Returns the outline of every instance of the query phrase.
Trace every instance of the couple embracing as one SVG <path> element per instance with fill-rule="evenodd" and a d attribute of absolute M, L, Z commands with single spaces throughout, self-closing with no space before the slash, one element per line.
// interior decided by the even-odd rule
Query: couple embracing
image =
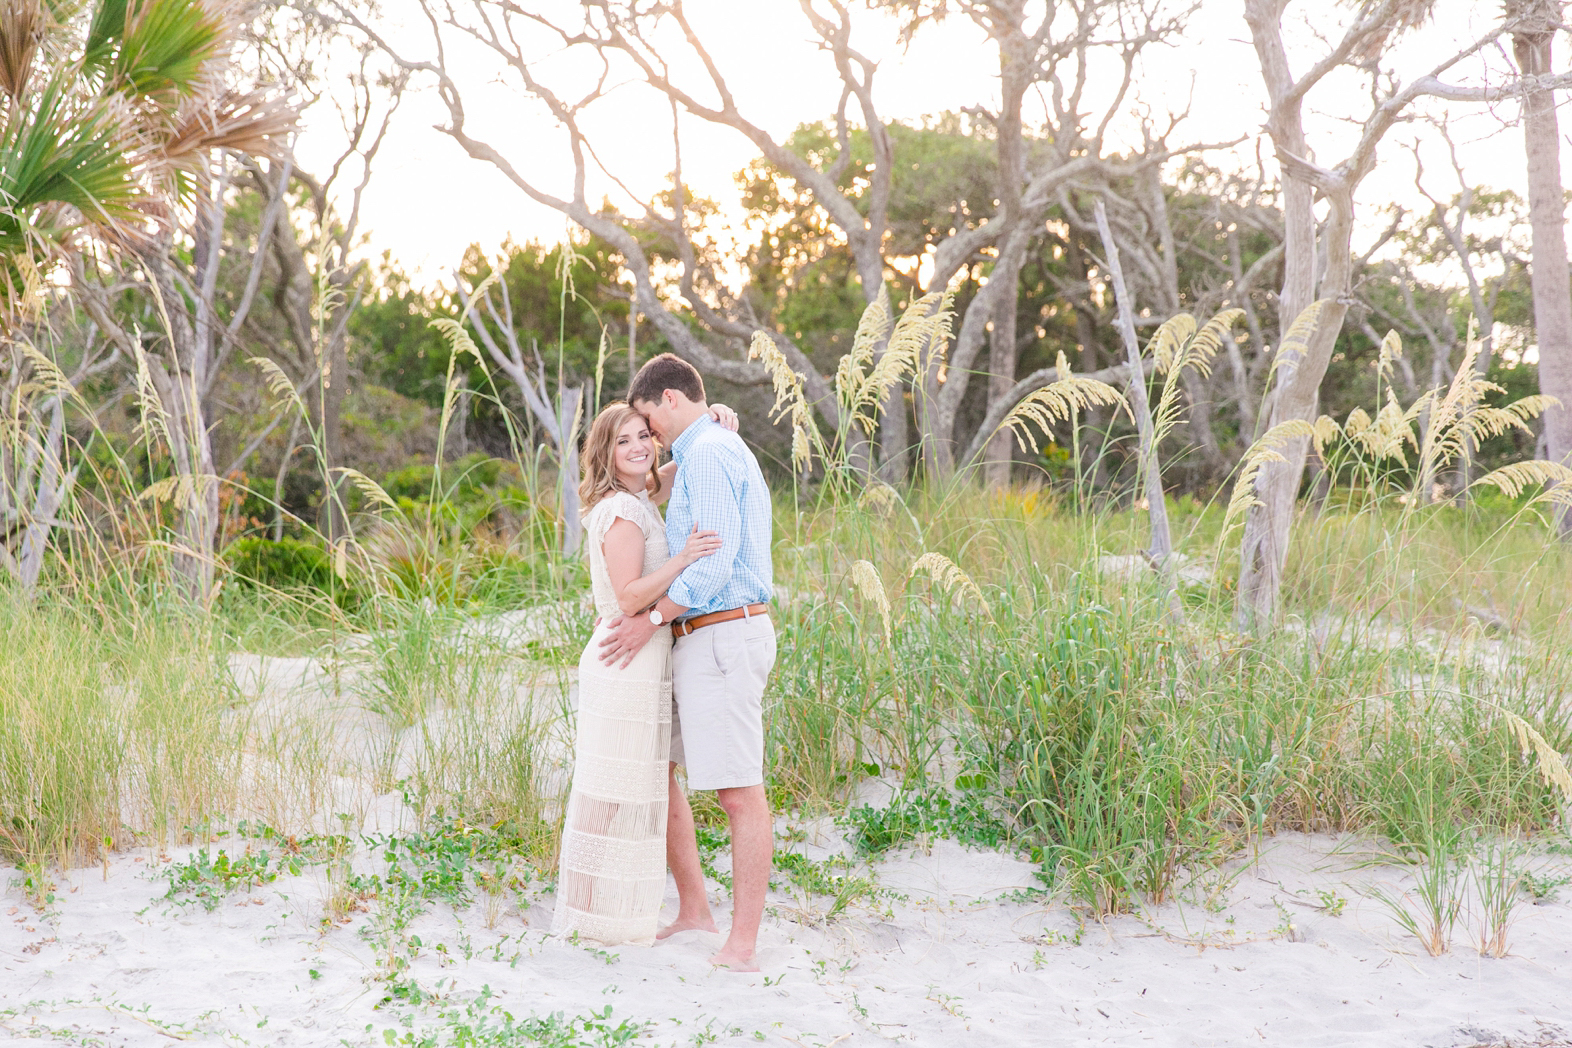
<path fill-rule="evenodd" d="M 575 767 L 566 814 L 553 930 L 604 943 L 650 942 L 685 930 L 715 931 L 697 849 L 694 816 L 675 770 L 684 766 L 689 790 L 713 790 L 731 825 L 734 918 L 727 939 L 712 963 L 737 970 L 756 971 L 755 948 L 771 866 L 773 823 L 763 783 L 762 694 L 777 651 L 768 602 L 772 594 L 770 496 L 755 458 L 735 432 L 737 418 L 728 408 L 708 405 L 700 373 L 682 359 L 663 353 L 636 374 L 626 403 L 610 404 L 593 421 L 584 449 L 581 500 L 598 625 L 580 661 Z M 669 925 L 657 928 L 669 866 L 679 893 L 679 912 Z M 656 441 L 671 451 L 673 461 L 659 468 Z"/>

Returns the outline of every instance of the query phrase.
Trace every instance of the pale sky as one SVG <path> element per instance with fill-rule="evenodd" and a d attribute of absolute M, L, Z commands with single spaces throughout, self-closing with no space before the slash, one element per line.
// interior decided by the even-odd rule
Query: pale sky
<path fill-rule="evenodd" d="M 387 249 L 423 282 L 445 281 L 467 245 L 476 241 L 491 253 L 506 239 L 556 241 L 566 234 L 564 217 L 539 205 L 431 126 L 446 120 L 446 110 L 424 82 L 406 99 L 365 196 L 362 221 L 376 251 Z M 1271 169 L 1270 148 L 1260 130 L 1264 95 L 1239 0 L 1204 0 L 1182 46 L 1148 50 L 1137 82 L 1140 99 L 1157 119 L 1188 104 L 1192 114 L 1170 141 L 1221 141 L 1247 135 L 1241 146 L 1208 155 L 1213 165 L 1254 167 L 1258 147 Z M 779 138 L 803 122 L 830 118 L 839 95 L 839 82 L 826 56 L 818 52 L 796 0 L 688 0 L 689 13 L 731 84 L 742 112 Z M 993 100 L 996 54 L 970 22 L 957 18 L 923 33 L 905 50 L 898 45 L 893 21 L 859 10 L 857 47 L 880 63 L 875 90 L 885 119 L 908 120 Z M 484 53 L 454 44 L 448 53 L 453 74 L 464 94 L 472 132 L 498 147 L 525 176 L 553 193 L 568 194 L 571 169 L 563 134 Z M 647 90 L 626 82 L 597 106 L 595 143 L 601 159 L 634 194 L 647 198 L 667 186 L 673 158 L 669 109 Z M 1522 137 L 1513 103 L 1493 114 L 1477 104 L 1430 102 L 1416 111 L 1445 115 L 1472 185 L 1525 190 Z M 1414 163 L 1405 143 L 1420 139 L 1426 160 L 1427 185 L 1438 198 L 1453 196 L 1458 187 L 1440 138 L 1423 122 L 1396 126 L 1383 142 L 1378 168 L 1364 182 L 1356 199 L 1365 228 L 1384 227 L 1376 211 L 1390 202 L 1429 208 L 1413 189 Z M 684 119 L 683 170 L 691 191 L 717 199 L 726 212 L 738 213 L 734 175 L 758 152 L 741 134 Z M 1410 80 L 1488 29 L 1498 5 L 1439 0 L 1436 20 L 1404 41 L 1394 65 Z M 1352 137 L 1346 118 L 1366 113 L 1369 99 L 1350 74 L 1313 92 L 1306 120 L 1322 162 L 1341 160 Z M 338 123 L 329 112 L 311 112 L 298 151 L 307 167 L 324 168 L 338 149 Z M 1327 30 L 1327 11 L 1347 12 L 1322 0 L 1303 0 L 1291 9 L 1288 32 L 1302 44 L 1297 72 L 1317 45 L 1303 19 Z M 582 89 L 593 71 L 551 53 L 542 42 L 538 74 L 566 93 Z M 1480 85 L 1509 71 L 1505 50 L 1460 65 L 1447 79 Z M 430 43 L 419 22 L 387 29 L 413 57 L 426 58 Z M 611 181 L 600 176 L 591 186 L 592 201 L 607 195 L 627 210 L 633 206 Z M 695 86 L 699 69 L 678 67 Z M 1563 168 L 1572 162 L 1564 135 Z"/>

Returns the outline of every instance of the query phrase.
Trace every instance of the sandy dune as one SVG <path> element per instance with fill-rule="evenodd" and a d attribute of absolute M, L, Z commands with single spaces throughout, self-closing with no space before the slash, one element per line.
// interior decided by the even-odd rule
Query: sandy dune
<path fill-rule="evenodd" d="M 55 902 L 42 915 L 22 898 L 16 872 L 1 867 L 0 938 L 0 1044 L 168 1045 L 173 1040 L 226 1045 L 449 1044 L 464 1025 L 477 1045 L 530 1044 L 515 1028 L 534 1015 L 577 1030 L 547 1044 L 619 1044 L 618 1028 L 648 1045 L 1023 1045 L 1346 1046 L 1572 1045 L 1572 884 L 1519 908 L 1506 959 L 1483 958 L 1472 948 L 1474 919 L 1465 912 L 1448 955 L 1430 958 L 1369 893 L 1373 886 L 1399 896 L 1414 883 L 1407 869 L 1383 864 L 1368 840 L 1285 834 L 1181 890 L 1179 899 L 1098 924 L 1043 896 L 1029 862 L 940 840 L 894 851 L 865 871 L 879 890 L 826 921 L 831 899 L 805 894 L 783 875 L 771 896 L 761 943 L 762 973 L 742 976 L 708 967 L 719 937 L 689 932 L 657 947 L 600 950 L 548 937 L 552 898 L 535 883 L 458 910 L 437 902 L 400 932 L 412 964 L 401 978 L 435 1000 L 387 999 L 400 984 L 387 980 L 387 904 L 375 900 L 340 923 L 323 919 L 337 888 L 321 864 L 224 898 L 215 910 L 165 900 L 168 863 L 185 861 L 196 849 L 137 849 L 99 867 L 60 873 Z M 294 754 L 260 744 L 248 754 L 240 794 L 264 822 L 343 832 L 324 811 L 350 813 L 360 834 L 411 832 L 415 815 L 385 785 L 459 729 L 486 737 L 524 712 L 572 706 L 555 685 L 522 677 L 461 725 L 439 708 L 416 724 L 394 732 L 355 695 L 354 666 L 238 655 L 231 665 L 252 722 L 316 748 Z M 817 861 L 846 852 L 832 820 L 801 823 L 778 820 L 778 847 Z M 536 736 L 548 779 L 564 786 L 569 745 L 561 722 Z M 1572 876 L 1572 847 L 1542 844 L 1529 862 L 1544 886 Z M 524 617 L 486 624 L 476 643 L 514 643 L 541 628 Z M 358 873 L 386 872 L 384 857 L 364 846 L 351 859 Z M 233 836 L 207 845 L 239 856 L 248 843 Z M 871 780 L 862 796 L 877 805 L 890 789 Z"/>
<path fill-rule="evenodd" d="M 1480 958 L 1470 947 L 1466 917 L 1451 954 L 1431 959 L 1358 887 L 1375 881 L 1401 888 L 1405 874 L 1393 867 L 1359 868 L 1355 841 L 1286 835 L 1267 842 L 1261 862 L 1244 869 L 1205 906 L 1206 886 L 1192 887 L 1193 901 L 1084 927 L 1068 908 L 1010 894 L 1033 886 L 1032 867 L 1005 855 L 967 850 L 947 841 L 900 851 L 874 869 L 888 895 L 823 926 L 815 920 L 828 901 L 776 890 L 764 931 L 761 975 L 737 975 L 708 968 L 716 937 L 689 933 L 656 947 L 601 951 L 547 938 L 550 896 L 527 896 L 488 926 L 485 903 L 457 912 L 439 904 L 411 926 L 422 945 L 410 973 L 438 1002 L 377 1004 L 389 987 L 377 978 L 378 954 L 362 935 L 375 913 L 321 930 L 326 884 L 317 868 L 229 898 L 212 913 L 155 900 L 165 889 L 154 855 L 134 854 L 62 878 L 55 917 L 43 919 L 12 891 L 0 929 L 0 1042 L 166 1045 L 174 1038 L 199 1044 L 374 1045 L 425 1032 L 444 1038 L 442 1012 L 499 1024 L 503 1015 L 611 1016 L 593 1022 L 648 1024 L 638 1044 L 865 1045 L 890 1041 L 924 1045 L 1371 1045 L 1572 1044 L 1572 904 L 1523 905 L 1507 959 Z M 1349 900 L 1335 918 L 1321 909 L 1323 889 Z M 1541 857 L 1541 870 L 1572 873 L 1572 858 Z M 821 823 L 800 828 L 827 845 L 834 841 Z M 782 844 L 822 857 L 827 846 Z M 495 996 L 480 1006 L 469 1004 L 485 987 Z"/>

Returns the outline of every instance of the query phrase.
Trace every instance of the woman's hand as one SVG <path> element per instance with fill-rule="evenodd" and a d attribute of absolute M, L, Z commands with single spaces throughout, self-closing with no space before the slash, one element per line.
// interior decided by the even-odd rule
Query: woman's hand
<path fill-rule="evenodd" d="M 735 433 L 739 428 L 739 420 L 735 411 L 724 404 L 716 403 L 709 405 L 709 416 L 717 423 L 726 429 Z"/>
<path fill-rule="evenodd" d="M 718 533 L 713 531 L 700 531 L 696 524 L 682 551 L 676 556 L 687 565 L 713 554 L 721 549 L 722 541 Z"/>

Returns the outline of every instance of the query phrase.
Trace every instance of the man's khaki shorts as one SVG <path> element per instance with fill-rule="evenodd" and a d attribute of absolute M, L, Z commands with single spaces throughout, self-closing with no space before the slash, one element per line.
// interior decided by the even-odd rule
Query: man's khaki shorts
<path fill-rule="evenodd" d="M 761 698 L 778 650 L 772 617 L 762 614 L 705 626 L 676 639 L 672 652 L 673 700 L 670 761 L 685 767 L 689 789 L 714 790 L 763 784 L 764 743 Z"/>

